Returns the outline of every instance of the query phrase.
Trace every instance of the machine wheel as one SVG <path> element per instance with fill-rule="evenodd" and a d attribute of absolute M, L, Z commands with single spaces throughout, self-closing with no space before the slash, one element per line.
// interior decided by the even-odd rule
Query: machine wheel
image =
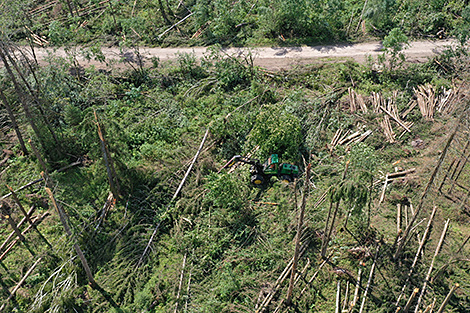
<path fill-rule="evenodd" d="M 281 177 L 281 181 L 285 182 L 286 183 L 294 182 L 293 181 L 293 177 L 289 175 L 282 175 Z"/>
<path fill-rule="evenodd" d="M 260 186 L 264 184 L 264 177 L 262 175 L 258 174 L 255 174 L 251 176 L 251 183 L 255 185 L 256 186 Z"/>

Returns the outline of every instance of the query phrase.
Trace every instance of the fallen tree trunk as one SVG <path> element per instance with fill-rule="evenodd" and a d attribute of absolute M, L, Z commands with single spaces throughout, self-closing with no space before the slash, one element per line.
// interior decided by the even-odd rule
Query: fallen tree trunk
<path fill-rule="evenodd" d="M 182 188 L 198 157 L 203 148 L 205 142 L 207 138 L 209 132 L 209 128 L 207 128 L 207 129 L 199 147 L 184 177 L 180 183 L 179 187 L 178 187 L 171 200 L 167 206 L 166 210 L 167 212 L 169 208 L 171 203 L 175 200 Z M 142 263 L 155 236 L 162 222 L 161 220 L 156 226 L 152 234 L 144 251 L 137 264 L 138 268 Z"/>
<path fill-rule="evenodd" d="M 31 267 L 25 274 L 15 287 L 11 292 L 9 296 L 0 308 L 0 312 L 2 312 L 6 306 L 9 301 L 13 298 L 18 290 L 25 281 L 29 276 L 42 259 L 42 257 L 40 257 Z"/>
<path fill-rule="evenodd" d="M 430 279 L 430 276 L 432 272 L 434 265 L 435 260 L 442 246 L 447 230 L 450 220 L 448 219 L 445 224 L 439 242 L 437 246 L 427 274 L 424 282 L 421 291 L 420 295 L 418 299 L 418 302 L 415 309 L 415 313 L 418 313 L 420 305 L 426 291 L 426 288 L 428 283 Z"/>

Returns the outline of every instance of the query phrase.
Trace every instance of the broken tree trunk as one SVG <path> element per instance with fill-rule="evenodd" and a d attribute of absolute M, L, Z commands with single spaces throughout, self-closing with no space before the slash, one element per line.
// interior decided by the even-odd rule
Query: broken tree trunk
<path fill-rule="evenodd" d="M 183 258 L 182 269 L 181 268 L 180 278 L 179 282 L 177 295 L 175 307 L 174 312 L 175 313 L 178 311 L 179 304 L 179 300 L 181 292 L 183 282 L 185 266 L 186 264 L 187 253 L 186 252 Z"/>
<path fill-rule="evenodd" d="M 362 261 L 360 261 L 359 264 L 358 276 L 357 277 L 355 289 L 354 294 L 354 296 L 351 304 L 350 311 L 355 307 L 358 300 L 360 287 L 362 275 L 363 265 Z"/>
<path fill-rule="evenodd" d="M 411 304 L 418 293 L 419 292 L 419 288 L 415 288 L 412 293 L 405 306 L 403 310 L 404 313 L 407 313 L 411 305 Z"/>
<path fill-rule="evenodd" d="M 32 222 L 29 217 L 26 211 L 20 201 L 18 197 L 13 189 L 13 188 L 8 185 L 6 185 L 7 187 L 10 191 L 14 200 L 17 204 L 20 210 L 23 214 L 29 223 L 32 224 Z"/>
<path fill-rule="evenodd" d="M 103 154 L 103 157 L 107 171 L 108 181 L 110 185 L 111 192 L 112 192 L 115 199 L 119 198 L 120 194 L 120 190 L 119 183 L 116 172 L 114 167 L 112 158 L 109 152 L 102 129 L 102 127 L 98 119 L 96 111 L 94 111 L 95 121 L 97 126 L 101 149 Z"/>
<path fill-rule="evenodd" d="M 17 204 L 23 214 L 25 218 L 38 234 L 45 243 L 50 247 L 52 247 L 50 243 L 48 241 L 42 234 L 39 230 L 33 223 L 30 218 L 28 214 L 21 203 L 13 188 L 7 185 L 7 187 L 10 191 L 12 195 L 13 198 Z"/>
<path fill-rule="evenodd" d="M 16 78 L 9 64 L 5 55 L 5 52 L 3 48 L 3 43 L 0 46 L 0 58 L 4 65 L 10 79 L 13 83 L 16 92 L 21 103 L 26 117 L 28 121 L 34 132 L 38 138 L 42 146 L 44 147 L 43 139 L 40 131 L 36 124 L 29 105 L 28 101 L 27 101 L 25 92 L 23 88 L 19 83 Z"/>
<path fill-rule="evenodd" d="M 396 305 L 397 307 L 405 290 L 407 285 L 411 278 L 411 276 L 417 263 L 418 259 L 421 254 L 423 248 L 428 236 L 437 208 L 435 205 L 434 207 L 430 217 L 426 228 L 419 246 L 414 258 L 413 262 L 408 273 L 407 279 L 406 280 L 401 290 L 401 292 L 397 300 Z"/>
<path fill-rule="evenodd" d="M 175 200 L 182 188 L 193 167 L 199 156 L 202 150 L 206 140 L 209 132 L 209 128 L 208 127 L 198 149 L 184 177 L 173 196 L 171 201 Z"/>
<path fill-rule="evenodd" d="M 167 212 L 171 204 L 176 198 L 181 190 L 198 157 L 203 148 L 205 142 L 207 138 L 209 132 L 209 128 L 207 128 L 207 129 L 199 147 L 186 173 L 179 186 L 175 192 L 171 200 L 167 206 L 166 210 Z M 156 226 L 142 255 L 139 260 L 137 264 L 138 268 L 142 263 L 153 240 L 162 222 L 161 220 Z"/>
<path fill-rule="evenodd" d="M 441 273 L 447 269 L 454 260 L 455 258 L 456 257 L 452 256 L 451 257 L 447 263 L 441 267 L 431 279 L 431 283 L 432 283 L 438 278 Z M 462 250 L 470 239 L 470 234 L 464 241 L 457 251 L 456 254 L 458 255 Z"/>
<path fill-rule="evenodd" d="M 47 168 L 47 167 L 40 153 L 30 138 L 29 141 L 28 141 L 35 155 L 39 162 L 42 169 L 46 175 L 47 178 L 49 174 Z M 46 181 L 46 184 L 50 182 Z"/>
<path fill-rule="evenodd" d="M 13 59 L 12 54 L 8 52 L 4 45 L 3 48 L 6 56 L 23 82 L 30 95 L 36 104 L 37 107 L 46 127 L 51 134 L 54 140 L 56 147 L 60 149 L 58 139 L 56 135 L 53 127 L 50 122 L 50 118 L 47 117 L 42 106 L 39 96 L 39 91 L 34 91 L 30 84 L 21 70 L 15 59 Z M 32 67 L 28 58 L 25 58 L 25 62 L 29 65 L 29 68 L 35 79 L 37 84 L 38 82 L 37 78 L 34 72 L 34 68 Z"/>
<path fill-rule="evenodd" d="M 415 313 L 418 313 L 420 305 L 426 291 L 426 288 L 428 283 L 430 279 L 430 276 L 432 272 L 434 265 L 435 260 L 442 246 L 447 230 L 450 220 L 448 219 L 445 224 L 439 242 L 437 246 L 433 257 L 424 282 L 421 291 L 415 310 Z"/>
<path fill-rule="evenodd" d="M 302 277 L 303 279 L 307 270 L 310 265 L 310 259 L 307 258 L 307 262 L 306 264 L 300 273 L 298 272 L 296 273 L 294 283 L 294 287 Z M 276 308 L 273 313 L 278 313 L 282 310 L 281 309 L 285 304 L 285 299 L 282 299 Z"/>
<path fill-rule="evenodd" d="M 18 290 L 24 282 L 32 272 L 42 259 L 42 257 L 40 257 L 31 267 L 25 274 L 15 287 L 11 292 L 9 296 L 0 308 L 0 312 L 2 312 L 5 308 L 7 304 L 15 295 Z"/>
<path fill-rule="evenodd" d="M 159 35 L 158 36 L 159 39 L 163 36 L 168 32 L 178 25 L 183 22 L 188 18 L 193 15 L 193 12 L 187 15 L 182 19 L 176 23 L 174 24 L 169 28 Z"/>
<path fill-rule="evenodd" d="M 257 310 L 256 309 L 256 313 L 265 312 L 265 311 L 280 288 L 282 283 L 284 282 L 288 275 L 292 267 L 293 262 L 293 258 L 292 258 L 279 277 L 276 281 L 272 288 L 271 292 L 264 298 L 261 304 Z M 304 254 L 303 253 L 306 249 L 309 243 L 310 242 L 304 242 L 300 250 L 300 255 Z"/>
<path fill-rule="evenodd" d="M 11 232 L 9 236 L 8 236 L 0 247 L 0 254 L 1 252 L 12 238 L 13 238 L 16 233 L 14 230 L 13 232 Z M 18 223 L 17 227 L 20 228 L 26 221 L 26 217 L 25 217 Z M 27 214 L 28 216 L 28 218 L 32 215 L 35 209 L 35 206 L 33 206 Z"/>
<path fill-rule="evenodd" d="M 61 222 L 63 226 L 68 237 L 70 237 L 74 241 L 76 241 L 70 228 L 67 221 L 67 217 L 61 206 L 57 202 L 50 188 L 46 187 L 46 191 L 49 196 L 51 201 L 59 216 Z M 90 269 L 87 261 L 78 243 L 74 243 L 73 246 L 79 258 L 86 273 L 88 279 L 90 283 L 93 288 L 97 287 L 97 284 Z M 49 180 L 45 178 L 46 182 Z"/>
<path fill-rule="evenodd" d="M 367 299 L 367 295 L 369 290 L 371 286 L 375 268 L 376 266 L 377 259 L 378 257 L 379 247 L 377 247 L 376 255 L 375 256 L 370 272 L 369 277 L 363 297 L 359 313 L 362 313 L 365 307 L 365 304 Z"/>
<path fill-rule="evenodd" d="M 406 227 L 402 237 L 401 237 L 396 251 L 393 257 L 396 261 L 400 255 L 408 237 L 411 229 L 419 214 L 424 204 L 424 201 L 431 187 L 445 157 L 450 146 L 450 145 L 454 138 L 459 128 L 460 122 L 459 122 L 449 137 L 445 146 L 430 178 L 424 190 L 419 203 L 416 209 L 416 211 L 407 227 Z"/>
<path fill-rule="evenodd" d="M 444 310 L 453 293 L 455 292 L 458 287 L 459 289 L 459 285 L 457 282 L 451 289 L 443 302 L 437 312 L 438 313 L 443 313 Z"/>
<path fill-rule="evenodd" d="M 336 203 L 330 227 L 329 224 L 330 215 L 331 213 L 332 203 L 330 203 L 330 207 L 325 227 L 321 249 L 321 255 L 324 259 L 327 251 L 327 247 L 331 236 L 337 214 L 341 200 L 339 200 Z M 342 182 L 345 179 L 349 165 L 349 159 L 346 163 L 344 171 L 342 177 Z"/>
<path fill-rule="evenodd" d="M 303 193 L 299 216 L 297 231 L 295 242 L 295 248 L 293 262 L 288 290 L 286 300 L 287 305 L 291 304 L 292 295 L 294 284 L 294 279 L 296 272 L 297 263 L 299 254 L 300 246 L 300 239 L 302 231 L 304 215 L 306 202 L 307 194 L 309 190 L 310 182 L 310 174 L 311 164 L 309 163 L 306 170 L 305 185 Z"/>
<path fill-rule="evenodd" d="M 12 124 L 12 126 L 15 131 L 17 137 L 20 144 L 21 149 L 23 153 L 23 155 L 27 155 L 28 153 L 27 149 L 25 145 L 23 137 L 16 121 L 16 118 L 10 105 L 8 100 L 4 94 L 2 90 L 2 88 L 0 88 L 0 98 L 2 101 L 9 116 L 9 118 Z"/>
<path fill-rule="evenodd" d="M 0 209 L 2 214 L 4 218 L 6 218 L 8 222 L 18 237 L 22 242 L 25 242 L 25 239 L 21 232 L 18 228 L 17 225 L 11 216 L 11 209 L 9 205 L 5 202 L 2 202 L 0 205 Z"/>
<path fill-rule="evenodd" d="M 324 260 L 320 265 L 317 270 L 312 276 L 307 283 L 307 284 L 302 290 L 300 293 L 299 298 L 300 298 L 307 289 L 308 286 L 313 282 L 324 265 L 329 261 L 330 257 L 330 256 Z"/>
<path fill-rule="evenodd" d="M 0 261 L 3 260 L 3 259 L 16 244 L 19 240 L 19 237 L 11 242 L 5 250 L 0 256 Z M 42 215 L 36 218 L 33 222 L 34 225 L 37 225 L 43 221 L 49 214 L 51 213 L 47 212 Z M 22 233 L 23 237 L 32 227 L 32 225 L 29 225 Z"/>

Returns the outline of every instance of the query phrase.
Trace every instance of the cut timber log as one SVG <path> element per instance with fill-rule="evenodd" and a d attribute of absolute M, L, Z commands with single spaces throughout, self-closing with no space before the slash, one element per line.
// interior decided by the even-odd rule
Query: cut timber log
<path fill-rule="evenodd" d="M 406 126 L 404 122 L 402 122 L 399 118 L 395 116 L 390 112 L 383 107 L 381 105 L 380 109 L 388 115 L 403 128 L 408 132 L 411 133 L 411 130 Z"/>

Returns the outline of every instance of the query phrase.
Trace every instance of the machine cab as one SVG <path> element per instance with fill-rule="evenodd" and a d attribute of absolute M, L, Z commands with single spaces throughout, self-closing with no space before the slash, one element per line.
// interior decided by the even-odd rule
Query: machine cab
<path fill-rule="evenodd" d="M 275 175 L 278 173 L 279 162 L 279 158 L 277 154 L 272 154 L 263 165 L 263 168 L 264 174 L 268 174 Z"/>

